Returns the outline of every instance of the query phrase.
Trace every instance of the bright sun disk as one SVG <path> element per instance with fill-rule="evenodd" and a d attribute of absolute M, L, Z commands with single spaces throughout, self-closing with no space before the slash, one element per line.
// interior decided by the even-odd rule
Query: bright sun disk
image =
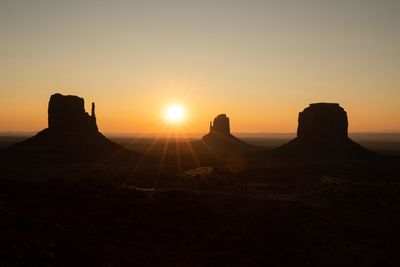
<path fill-rule="evenodd" d="M 168 105 L 165 111 L 165 117 L 166 121 L 173 123 L 178 123 L 183 121 L 185 117 L 185 111 L 183 107 L 179 105 Z"/>

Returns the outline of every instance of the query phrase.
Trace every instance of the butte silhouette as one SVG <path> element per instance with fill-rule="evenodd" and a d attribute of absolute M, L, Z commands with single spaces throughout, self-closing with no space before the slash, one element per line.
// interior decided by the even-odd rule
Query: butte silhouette
<path fill-rule="evenodd" d="M 206 147 L 214 152 L 218 153 L 235 152 L 251 152 L 255 148 L 244 142 L 230 133 L 230 121 L 226 114 L 219 114 L 210 124 L 210 128 L 209 133 L 202 137 L 201 141 Z"/>
<path fill-rule="evenodd" d="M 297 137 L 289 142 L 273 150 L 267 151 L 267 154 L 274 156 L 287 157 L 318 159 L 355 159 L 374 155 L 374 153 L 369 151 L 350 139 L 348 136 L 348 120 L 346 111 L 336 103 L 313 103 L 299 113 L 298 122 Z"/>
<path fill-rule="evenodd" d="M 19 143 L 12 145 L 9 150 L 17 152 L 35 153 L 45 158 L 62 159 L 66 158 L 70 159 L 77 158 L 96 158 L 103 157 L 115 152 L 123 150 L 121 146 L 111 141 L 99 132 L 96 121 L 95 110 L 95 104 L 92 103 L 91 115 L 85 112 L 84 103 L 84 99 L 77 96 L 67 95 L 65 96 L 58 93 L 51 96 L 48 107 L 48 128 L 41 131 L 32 137 Z"/>

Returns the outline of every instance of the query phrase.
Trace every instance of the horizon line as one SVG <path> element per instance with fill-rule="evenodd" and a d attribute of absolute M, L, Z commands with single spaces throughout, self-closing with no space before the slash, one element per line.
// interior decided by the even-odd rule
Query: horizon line
<path fill-rule="evenodd" d="M 117 132 L 104 131 L 103 134 L 107 136 L 121 137 L 126 136 L 134 136 L 138 137 L 143 136 L 166 135 L 169 133 L 161 132 L 121 132 L 115 131 Z M 273 131 L 269 132 L 263 131 L 239 131 L 237 132 L 232 132 L 232 134 L 237 135 L 253 135 L 251 136 L 258 135 L 296 135 L 296 131 L 285 132 Z M 354 134 L 400 134 L 400 130 L 370 130 L 368 131 L 349 131 L 348 133 L 349 135 Z M 36 131 L 32 130 L 33 131 L 19 131 L 10 130 L 6 131 L 0 131 L 0 135 L 29 135 L 38 133 L 43 130 Z M 178 135 L 188 135 L 193 136 L 200 135 L 198 136 L 204 135 L 208 133 L 208 130 L 203 132 L 194 132 L 178 133 Z"/>

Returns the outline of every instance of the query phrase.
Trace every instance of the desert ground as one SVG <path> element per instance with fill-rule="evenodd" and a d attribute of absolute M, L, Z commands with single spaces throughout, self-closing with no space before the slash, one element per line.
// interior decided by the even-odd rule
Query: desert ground
<path fill-rule="evenodd" d="M 192 150 L 184 140 L 171 140 L 146 138 L 112 137 L 114 141 L 134 151 L 134 155 L 128 159 L 110 158 L 98 161 L 85 160 L 48 162 L 30 155 L 22 160 L 10 159 L 2 154 L 0 166 L 0 266 L 399 266 L 400 218 L 400 142 L 396 139 L 360 136 L 359 143 L 369 149 L 388 155 L 371 160 L 297 160 L 271 159 L 258 152 L 252 154 L 216 153 Z M 248 137 L 243 139 L 261 150 L 277 147 L 289 140 L 281 137 Z M 1 136 L 0 143 L 2 147 L 23 140 L 26 136 Z"/>

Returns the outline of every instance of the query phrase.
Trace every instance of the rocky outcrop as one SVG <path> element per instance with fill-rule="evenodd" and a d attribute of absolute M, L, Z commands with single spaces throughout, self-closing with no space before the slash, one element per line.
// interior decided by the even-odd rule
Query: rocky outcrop
<path fill-rule="evenodd" d="M 318 159 L 342 159 L 366 157 L 374 154 L 353 141 L 348 136 L 348 120 L 346 111 L 336 103 L 316 103 L 310 105 L 299 113 L 297 134 L 296 138 L 276 149 L 267 152 L 267 154 L 285 157 L 292 157 Z"/>
<path fill-rule="evenodd" d="M 98 128 L 96 123 L 95 110 L 95 106 L 92 102 L 92 114 L 90 115 L 85 111 L 84 104 L 84 99 L 77 96 L 68 95 L 66 96 L 59 94 L 55 94 L 51 96 L 48 107 L 48 128 L 53 131 L 68 132 L 97 132 Z"/>
<path fill-rule="evenodd" d="M 226 114 L 221 114 L 214 118 L 213 123 L 210 122 L 210 133 L 216 133 L 224 135 L 230 135 L 230 126 L 229 117 L 226 116 Z"/>
<path fill-rule="evenodd" d="M 123 150 L 121 146 L 113 142 L 100 133 L 96 123 L 95 106 L 92 102 L 92 110 L 90 115 L 85 111 L 84 104 L 84 99 L 77 96 L 65 95 L 58 94 L 51 95 L 48 107 L 48 127 L 40 132 L 36 135 L 22 142 L 12 145 L 11 150 L 16 151 L 21 155 L 26 152 L 29 156 L 35 153 L 35 157 L 41 157 L 45 159 L 75 160 L 107 157 L 111 154 Z"/>
<path fill-rule="evenodd" d="M 220 154 L 236 152 L 247 152 L 251 151 L 255 148 L 244 142 L 231 134 L 230 129 L 230 121 L 226 114 L 221 114 L 214 118 L 212 124 L 210 121 L 210 129 L 209 133 L 204 136 L 201 141 L 207 149 L 214 153 L 220 153 Z"/>
<path fill-rule="evenodd" d="M 310 104 L 304 111 L 299 113 L 297 135 L 299 139 L 321 140 L 342 140 L 348 138 L 348 123 L 347 114 L 344 109 L 335 103 L 317 103 L 315 104 Z"/>

